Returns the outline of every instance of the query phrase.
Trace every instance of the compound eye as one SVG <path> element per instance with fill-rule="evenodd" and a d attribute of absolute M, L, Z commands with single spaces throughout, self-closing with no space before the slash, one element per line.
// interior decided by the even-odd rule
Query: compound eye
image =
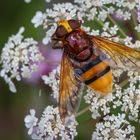
<path fill-rule="evenodd" d="M 72 29 L 76 29 L 80 27 L 81 25 L 81 21 L 79 20 L 69 20 L 68 22 Z"/>
<path fill-rule="evenodd" d="M 56 36 L 59 38 L 63 37 L 68 33 L 66 29 L 62 26 L 59 26 L 56 30 Z"/>

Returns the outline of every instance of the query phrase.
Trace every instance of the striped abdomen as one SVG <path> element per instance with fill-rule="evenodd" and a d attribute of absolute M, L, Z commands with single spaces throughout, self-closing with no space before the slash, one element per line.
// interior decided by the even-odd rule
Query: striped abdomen
<path fill-rule="evenodd" d="M 108 61 L 102 60 L 101 61 L 100 56 L 97 56 L 94 60 L 89 62 L 83 66 L 82 67 L 82 68 L 77 71 L 79 76 L 80 80 L 86 84 L 87 85 L 94 90 L 99 92 L 104 95 L 105 95 L 110 92 L 112 91 L 112 73 L 110 67 L 107 62 Z"/>

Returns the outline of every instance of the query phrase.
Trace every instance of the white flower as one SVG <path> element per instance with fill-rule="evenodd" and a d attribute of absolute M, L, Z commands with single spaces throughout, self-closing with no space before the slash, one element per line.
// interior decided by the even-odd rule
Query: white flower
<path fill-rule="evenodd" d="M 117 9 L 116 11 L 116 15 L 118 18 L 122 18 L 123 16 L 123 11 L 121 9 Z"/>
<path fill-rule="evenodd" d="M 105 20 L 107 17 L 107 11 L 103 10 L 101 11 L 100 11 L 98 16 L 99 20 L 104 21 L 105 21 Z"/>
<path fill-rule="evenodd" d="M 9 37 L 8 42 L 7 42 L 2 50 L 1 58 L 0 62 L 2 66 L 2 68 L 0 72 L 0 76 L 3 77 L 6 83 L 9 84 L 9 87 L 12 92 L 16 92 L 16 89 L 13 82 L 12 81 L 14 78 L 19 81 L 22 79 L 20 78 L 29 78 L 33 72 L 37 69 L 37 63 L 42 60 L 43 60 L 43 56 L 41 54 L 37 45 L 37 42 L 31 38 L 24 38 L 22 34 L 24 32 L 24 28 L 22 27 L 16 35 L 11 35 L 13 36 Z"/>
<path fill-rule="evenodd" d="M 131 13 L 127 11 L 125 11 L 123 15 L 123 19 L 126 20 L 130 20 L 131 18 Z"/>
<path fill-rule="evenodd" d="M 35 110 L 34 109 L 30 109 L 30 115 L 27 115 L 24 119 L 25 124 L 26 128 L 30 129 L 28 130 L 28 134 L 31 135 L 33 133 L 33 129 L 35 125 L 36 127 L 38 119 L 35 117 Z"/>
<path fill-rule="evenodd" d="M 108 12 L 111 14 L 113 14 L 115 9 L 115 8 L 111 6 L 108 8 Z"/>
<path fill-rule="evenodd" d="M 59 4 L 54 4 L 52 9 L 46 9 L 46 13 L 45 13 L 50 20 L 52 20 L 52 24 L 55 20 L 55 22 L 62 20 L 60 19 L 70 19 L 75 17 L 76 15 L 77 10 L 78 8 L 77 6 L 67 2 L 65 3 L 61 3 L 63 4 L 57 3 Z"/>
<path fill-rule="evenodd" d="M 116 35 L 118 30 L 118 29 L 117 25 L 114 25 L 114 26 L 110 28 L 110 34 L 112 35 Z"/>
<path fill-rule="evenodd" d="M 48 106 L 44 111 L 40 120 L 35 126 L 35 128 L 33 128 L 37 131 L 32 132 L 31 137 L 34 139 L 42 140 L 42 138 L 45 138 L 45 140 L 51 140 L 57 138 L 59 139 L 60 138 L 63 140 L 67 139 L 68 140 L 73 140 L 74 138 L 77 134 L 76 130 L 77 122 L 75 120 L 74 116 L 73 116 L 66 118 L 65 122 L 62 122 L 60 117 L 58 108 L 53 108 L 52 106 Z M 30 128 L 29 126 L 28 128 Z"/>
<path fill-rule="evenodd" d="M 90 13 L 92 13 L 87 15 L 89 21 L 90 20 L 94 19 L 94 18 L 97 13 L 97 8 L 91 8 L 89 12 Z"/>
<path fill-rule="evenodd" d="M 132 2 L 124 2 L 123 6 L 126 7 L 127 7 L 131 10 L 135 8 L 136 4 L 136 2 L 134 1 L 130 1 Z"/>
<path fill-rule="evenodd" d="M 54 22 L 54 25 L 50 27 L 50 29 L 46 32 L 46 36 L 43 38 L 42 43 L 46 45 L 50 42 L 51 42 L 51 38 L 54 33 L 56 28 L 56 24 Z"/>
<path fill-rule="evenodd" d="M 137 24 L 139 25 L 135 27 L 135 30 L 138 32 L 140 32 L 140 24 Z"/>
<path fill-rule="evenodd" d="M 105 31 L 109 30 L 109 25 L 110 23 L 109 22 L 105 22 L 105 24 L 103 26 L 103 30 Z"/>
<path fill-rule="evenodd" d="M 110 23 L 109 22 L 105 22 L 102 29 L 103 29 L 103 33 L 102 31 L 101 36 L 106 37 L 113 37 L 111 36 L 116 35 L 118 30 L 118 29 L 117 25 L 115 25 L 111 27 L 110 28 Z M 112 39 L 113 39 L 114 38 L 112 38 Z"/>
<path fill-rule="evenodd" d="M 134 45 L 134 48 L 140 48 L 140 41 L 138 40 L 137 39 Z"/>
<path fill-rule="evenodd" d="M 140 87 L 137 87 L 137 82 L 138 84 L 140 80 L 140 76 L 134 76 L 134 74 L 132 75 L 131 73 L 131 76 L 129 71 L 130 81 L 129 87 L 122 92 L 122 105 L 121 110 L 128 113 L 128 115 L 129 119 L 135 121 L 139 121 L 139 115 L 138 117 L 140 105 Z"/>
<path fill-rule="evenodd" d="M 101 33 L 99 33 L 100 31 L 99 30 L 95 30 L 94 29 L 89 33 L 92 35 L 97 36 Z"/>
<path fill-rule="evenodd" d="M 132 42 L 132 37 L 127 36 L 124 40 L 125 45 L 129 46 L 128 45 L 130 46 L 132 44 L 131 40 Z"/>
<path fill-rule="evenodd" d="M 49 76 L 45 75 L 42 76 L 42 78 L 44 81 L 44 83 L 48 85 L 52 88 L 53 92 L 51 95 L 52 95 L 54 99 L 56 99 L 57 102 L 59 99 L 59 80 L 60 70 L 60 66 L 58 66 L 56 70 L 55 68 L 50 74 L 49 72 Z"/>
<path fill-rule="evenodd" d="M 40 11 L 37 11 L 35 16 L 33 18 L 31 22 L 33 23 L 35 28 L 36 28 L 41 25 L 42 25 L 44 21 L 46 18 L 46 14 L 44 14 Z"/>
<path fill-rule="evenodd" d="M 103 118 L 103 122 L 101 122 L 96 124 L 96 128 L 92 135 L 92 140 L 130 140 L 131 138 L 135 140 L 136 139 L 135 135 L 134 137 L 135 127 L 130 125 L 130 123 L 126 120 L 125 119 L 125 114 L 118 114 L 118 116 L 110 115 L 112 116 L 107 115 L 107 116 Z"/>
<path fill-rule="evenodd" d="M 92 118 L 95 119 L 96 119 L 96 118 L 101 116 L 101 112 L 102 113 L 105 115 L 109 113 L 110 113 L 110 107 L 108 103 L 112 101 L 113 101 L 113 99 L 112 94 L 108 94 L 108 96 L 102 97 L 101 97 L 99 93 L 96 93 L 89 89 L 87 90 L 87 94 L 84 96 L 85 102 L 91 105 L 89 109 L 92 113 Z"/>

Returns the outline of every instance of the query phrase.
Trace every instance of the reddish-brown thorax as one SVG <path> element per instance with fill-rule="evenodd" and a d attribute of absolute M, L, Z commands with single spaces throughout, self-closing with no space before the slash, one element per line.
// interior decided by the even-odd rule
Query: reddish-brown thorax
<path fill-rule="evenodd" d="M 69 53 L 74 55 L 77 59 L 82 60 L 83 60 L 89 57 L 91 54 L 90 44 L 87 34 L 83 31 L 79 29 L 80 30 L 76 30 L 71 33 L 67 35 L 64 41 L 65 47 L 64 45 L 64 50 L 65 48 L 68 52 Z"/>
<path fill-rule="evenodd" d="M 52 37 L 53 40 L 56 40 L 55 46 L 53 48 L 63 48 L 66 53 L 72 58 L 79 61 L 83 61 L 90 57 L 92 53 L 91 45 L 90 44 L 90 40 L 87 34 L 80 28 L 81 26 L 81 22 L 77 20 L 63 20 L 65 21 L 61 21 L 59 25 L 56 30 L 56 31 Z M 60 47 L 59 46 L 60 44 Z"/>

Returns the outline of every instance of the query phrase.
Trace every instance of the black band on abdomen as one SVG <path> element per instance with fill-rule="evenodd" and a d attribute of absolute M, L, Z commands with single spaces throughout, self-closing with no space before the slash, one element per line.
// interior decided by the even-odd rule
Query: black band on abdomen
<path fill-rule="evenodd" d="M 83 73 L 87 71 L 93 67 L 103 61 L 100 59 L 100 56 L 97 56 L 95 60 L 93 60 L 87 64 L 85 64 L 82 68 Z"/>
<path fill-rule="evenodd" d="M 90 84 L 104 75 L 110 71 L 110 66 L 107 66 L 104 70 L 97 75 L 88 80 L 84 81 L 85 84 L 89 85 Z"/>

